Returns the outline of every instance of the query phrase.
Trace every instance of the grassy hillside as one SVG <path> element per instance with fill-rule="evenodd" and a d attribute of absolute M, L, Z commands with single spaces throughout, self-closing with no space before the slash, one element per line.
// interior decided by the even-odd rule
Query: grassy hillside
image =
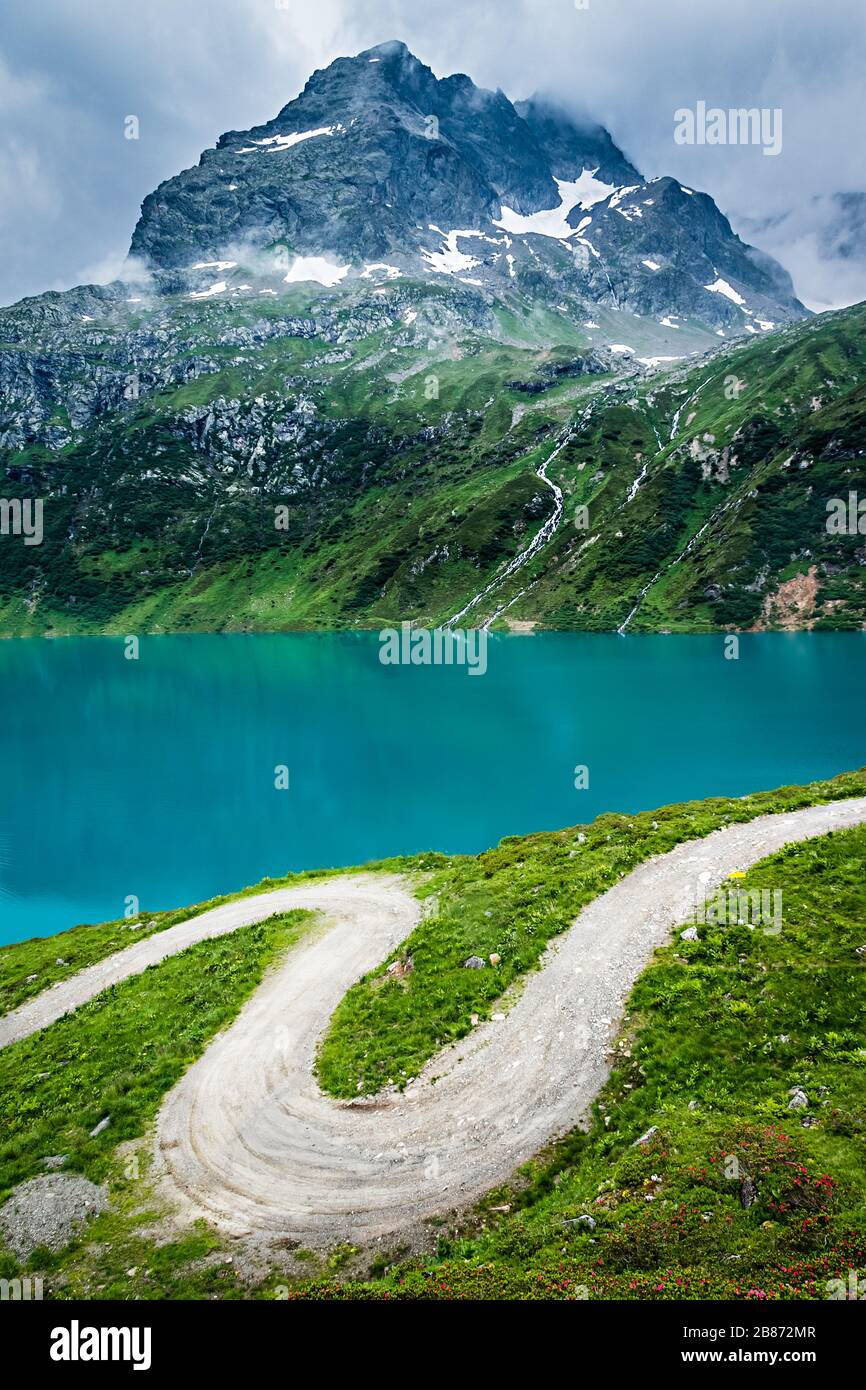
<path fill-rule="evenodd" d="M 552 475 L 565 490 L 573 515 L 580 502 L 589 506 L 588 530 L 564 529 L 531 573 L 536 585 L 508 613 L 555 626 L 602 629 L 619 626 L 639 603 L 629 630 L 705 631 L 725 627 L 849 629 L 866 623 L 865 536 L 827 534 L 827 502 L 862 487 L 866 426 L 866 307 L 860 306 L 731 350 L 691 369 L 635 390 L 630 399 L 603 410 L 557 459 Z M 643 481 L 631 501 L 628 488 L 640 472 Z"/>
<path fill-rule="evenodd" d="M 752 868 L 741 886 L 783 890 L 785 926 L 778 938 L 738 926 L 701 928 L 700 941 L 679 941 L 660 951 L 635 986 L 615 1052 L 613 1073 L 598 1099 L 588 1132 L 576 1131 L 524 1169 L 514 1184 L 494 1193 L 455 1231 L 442 1232 L 437 1260 L 405 1261 L 397 1252 L 379 1262 L 372 1280 L 312 1279 L 294 1291 L 295 1297 L 606 1299 L 826 1299 L 830 1281 L 866 1264 L 866 1116 L 862 1080 L 866 1041 L 866 965 L 857 952 L 866 934 L 866 830 L 859 828 L 788 848 Z M 802 1086 L 808 1102 L 802 1109 L 791 1109 L 791 1089 Z"/>
<path fill-rule="evenodd" d="M 643 861 L 724 826 L 829 798 L 862 794 L 863 778 L 859 775 L 740 799 L 718 798 L 629 815 L 605 814 L 581 829 L 505 839 L 489 852 L 448 861 L 430 875 L 420 892 L 436 899 L 436 912 L 425 918 L 402 946 L 350 990 L 336 1011 L 320 1049 L 318 1072 L 322 1088 L 341 1098 L 374 1093 L 390 1083 L 401 1086 L 446 1044 L 471 1032 L 473 1017 L 484 1021 L 507 991 L 538 962 L 549 940 L 568 927 L 582 907 Z M 482 970 L 466 970 L 463 963 L 472 956 L 499 955 L 499 963 Z M 398 977 L 387 974 L 389 964 L 411 957 L 414 970 Z"/>
<path fill-rule="evenodd" d="M 203 1225 L 178 1236 L 152 1184 L 149 1133 L 162 1097 L 217 1032 L 229 1024 L 270 963 L 308 929 L 309 915 L 294 913 L 198 945 L 107 991 L 75 1014 L 0 1053 L 0 1193 L 43 1171 L 43 1157 L 67 1153 L 66 1169 L 108 1184 L 110 1207 L 59 1255 L 37 1250 L 29 1266 L 44 1275 L 51 1297 L 221 1297 L 326 1296 L 394 1297 L 513 1296 L 574 1297 L 575 1284 L 587 1286 L 591 1297 L 744 1296 L 750 1288 L 791 1293 L 862 1262 L 864 1111 L 857 1081 L 866 1044 L 866 1001 L 861 946 L 866 912 L 862 881 L 866 832 L 858 830 L 793 847 L 752 870 L 741 885 L 783 887 L 786 929 L 775 939 L 739 928 L 703 928 L 699 942 L 679 942 L 662 952 L 636 985 L 613 1073 L 588 1136 L 577 1131 L 454 1226 L 442 1225 L 438 1256 L 415 1262 L 396 1249 L 371 1257 L 341 1248 L 320 1256 L 289 1250 L 271 1270 L 234 1261 L 238 1250 Z M 437 894 L 438 908 L 394 956 L 412 954 L 416 969 L 397 983 L 380 969 L 349 992 L 335 1014 L 321 1057 L 322 1080 L 340 1095 L 400 1082 L 444 1043 L 465 1033 L 538 958 L 547 940 L 567 925 L 582 904 L 644 858 L 735 820 L 866 792 L 866 772 L 802 788 L 674 806 L 632 817 L 608 815 L 581 829 L 511 839 L 480 857 L 420 856 L 383 865 L 416 875 L 421 895 Z M 122 944 L 119 925 L 89 927 L 0 950 L 0 976 L 6 1008 L 54 979 L 45 951 L 81 966 Z M 756 1184 L 760 1200 L 747 1209 L 717 1163 L 732 1152 Z M 471 952 L 501 954 L 501 966 L 470 972 L 461 964 Z M 808 1109 L 791 1113 L 788 1092 L 796 1084 L 807 1090 Z M 0 1253 L 0 1276 L 16 1272 L 14 1257 Z M 192 910 L 145 924 L 160 931 Z M 649 1144 L 633 1144 L 652 1124 L 659 1128 Z M 96 1137 L 89 1133 L 106 1114 L 112 1123 Z M 597 1225 L 565 1225 L 589 1214 Z"/>
<path fill-rule="evenodd" d="M 379 627 L 407 617 L 429 626 L 451 617 L 525 548 L 554 509 L 553 492 L 535 473 L 569 431 L 550 473 L 565 495 L 565 512 L 552 543 L 471 615 L 476 622 L 516 599 L 503 618 L 561 628 L 612 629 L 625 621 L 646 586 L 632 628 L 698 631 L 734 626 L 859 628 L 866 619 L 863 537 L 826 535 L 827 498 L 847 495 L 862 467 L 866 373 L 865 306 L 820 318 L 654 372 L 591 342 L 593 335 L 550 310 L 488 304 L 468 291 L 396 280 L 371 304 L 299 290 L 256 304 L 170 303 L 123 326 L 88 303 L 94 323 L 67 325 L 52 358 L 58 404 L 38 441 L 4 450 L 6 497 L 44 497 L 44 542 L 31 548 L 11 536 L 0 543 L 0 634 Z M 0 313 L 0 367 L 24 398 L 55 334 L 25 351 L 20 344 L 48 331 L 17 309 Z M 91 383 L 112 379 L 119 394 L 130 352 L 141 362 L 133 397 L 102 405 Z M 619 335 L 663 334 L 694 351 L 688 324 L 675 331 L 629 316 Z M 0 422 L 24 440 L 26 410 L 0 393 Z"/>

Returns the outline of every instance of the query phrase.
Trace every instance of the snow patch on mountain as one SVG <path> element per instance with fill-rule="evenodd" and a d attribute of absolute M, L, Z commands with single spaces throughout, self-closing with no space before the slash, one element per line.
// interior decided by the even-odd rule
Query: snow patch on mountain
<path fill-rule="evenodd" d="M 460 251 L 457 243 L 460 238 L 479 238 L 496 243 L 492 238 L 485 237 L 483 233 L 477 230 L 453 230 L 446 233 L 434 224 L 430 224 L 430 230 L 435 232 L 445 240 L 445 247 L 437 251 L 423 250 L 422 255 L 429 267 L 437 273 L 454 274 L 472 269 L 480 263 L 477 258 Z"/>
<path fill-rule="evenodd" d="M 745 300 L 728 282 L 721 278 L 717 278 L 714 283 L 704 286 L 706 290 L 712 293 L 720 294 L 727 298 L 739 306 L 745 305 Z"/>
<path fill-rule="evenodd" d="M 304 141 L 321 136 L 333 136 L 336 126 L 327 126 L 304 132 L 299 132 L 286 135 L 279 134 L 256 141 L 252 145 L 238 149 L 235 153 L 242 154 L 254 153 L 268 147 L 267 152 L 274 153 L 287 150 Z"/>
<path fill-rule="evenodd" d="M 202 291 L 192 291 L 189 297 L 197 299 L 206 299 L 224 293 L 228 284 L 224 281 L 218 281 Z"/>
<path fill-rule="evenodd" d="M 385 263 L 373 263 L 365 266 L 365 267 L 359 278 L 366 280 L 372 279 L 379 274 L 383 274 L 389 281 L 400 277 L 401 273 L 398 267 Z"/>
<path fill-rule="evenodd" d="M 567 218 L 576 206 L 586 211 L 596 204 L 605 200 L 617 191 L 614 185 L 604 183 L 596 177 L 597 171 L 584 169 L 577 181 L 555 179 L 560 196 L 560 202 L 557 207 L 526 215 L 520 214 L 506 205 L 502 205 L 502 217 L 493 221 L 505 231 L 521 235 L 534 234 L 564 240 L 574 235 L 576 229 L 568 223 Z"/>

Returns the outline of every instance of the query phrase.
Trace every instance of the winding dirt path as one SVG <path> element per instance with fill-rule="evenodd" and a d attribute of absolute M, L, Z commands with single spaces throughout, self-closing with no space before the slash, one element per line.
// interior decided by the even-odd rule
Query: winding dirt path
<path fill-rule="evenodd" d="M 115 983 L 196 942 L 292 908 L 319 910 L 332 924 L 302 941 L 272 970 L 229 1028 L 217 1037 L 166 1097 L 158 1118 L 156 1148 L 163 1186 L 184 1214 L 204 1216 L 232 1234 L 299 1240 L 306 1245 L 363 1244 L 422 1229 L 424 1222 L 478 1198 L 555 1137 L 581 1121 L 608 1074 L 609 1049 L 629 990 L 657 946 L 724 877 L 793 842 L 866 822 L 866 797 L 756 819 L 689 842 L 640 866 L 581 911 L 571 928 L 547 949 L 542 969 L 529 975 L 515 1005 L 430 1062 L 404 1091 L 340 1103 L 322 1094 L 312 1074 L 316 1045 L 344 991 L 408 935 L 420 917 L 419 905 L 396 875 L 356 874 L 278 890 L 224 905 L 131 946 L 57 986 L 0 1020 L 0 1045 L 31 1034 Z"/>
<path fill-rule="evenodd" d="M 362 926 L 355 913 L 325 934 L 297 948 L 265 981 L 230 1029 L 216 1040 L 167 1097 L 159 1117 L 157 1144 L 171 1196 L 230 1232 L 296 1239 L 307 1245 L 363 1244 L 419 1229 L 426 1219 L 465 1205 L 502 1181 L 549 1140 L 580 1122 L 608 1074 L 608 1054 L 628 991 L 658 945 L 731 870 L 745 867 L 790 842 L 866 822 L 866 797 L 760 819 L 711 834 L 644 864 L 584 909 L 571 928 L 548 949 L 542 971 L 531 973 L 517 1002 L 505 1018 L 484 1024 L 431 1062 L 405 1091 L 341 1103 L 322 1095 L 311 1073 L 316 1045 L 335 1005 L 361 972 L 374 966 L 402 932 L 377 934 L 374 884 Z"/>
<path fill-rule="evenodd" d="M 347 958 L 352 958 L 352 947 L 360 943 L 374 950 L 369 966 L 361 965 L 358 975 L 371 967 L 410 933 L 420 917 L 420 907 L 397 876 L 362 873 L 261 893 L 218 906 L 173 927 L 151 935 L 57 983 L 0 1019 L 0 1048 L 34 1034 L 109 988 L 202 940 L 215 938 L 281 913 L 297 909 L 320 911 L 357 932 L 359 942 L 347 944 Z"/>

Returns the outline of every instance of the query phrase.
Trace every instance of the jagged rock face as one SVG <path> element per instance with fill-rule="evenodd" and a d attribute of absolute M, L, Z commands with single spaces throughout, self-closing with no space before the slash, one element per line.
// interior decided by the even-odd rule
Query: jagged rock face
<path fill-rule="evenodd" d="M 687 188 L 668 177 L 626 186 L 584 215 L 576 208 L 569 216 L 570 224 L 582 228 L 581 237 L 598 255 L 590 254 L 585 266 L 598 298 L 608 286 L 618 304 L 643 314 L 700 314 L 709 321 L 741 333 L 747 324 L 802 316 L 789 275 L 771 258 L 742 242 L 709 196 Z"/>
<path fill-rule="evenodd" d="M 248 238 L 262 246 L 285 238 L 296 252 L 372 260 L 417 243 L 417 230 L 437 221 L 448 227 L 481 227 L 499 212 L 499 193 L 527 210 L 557 203 L 552 174 L 529 129 L 504 95 L 479 92 L 467 77 L 439 80 L 402 45 L 394 44 L 336 62 L 311 77 L 302 94 L 271 121 L 248 132 L 228 132 L 213 150 L 203 153 L 199 166 L 167 181 L 145 200 L 130 249 L 158 267 L 184 266 Z M 289 145 L 291 135 L 308 137 Z"/>
<path fill-rule="evenodd" d="M 564 117 L 529 102 L 525 119 L 501 92 L 481 91 L 463 74 L 439 80 L 401 44 L 394 42 L 336 62 L 312 76 L 301 94 L 268 123 L 247 132 L 228 132 L 201 159 L 199 166 L 165 182 L 145 200 L 130 250 L 160 267 L 182 266 L 251 236 L 260 245 L 288 237 L 294 250 L 372 259 L 417 243 L 418 224 L 476 228 L 488 225 L 504 203 L 523 214 L 556 206 L 559 200 L 553 174 L 603 165 L 605 175 L 631 177 L 635 172 L 600 127 L 581 132 Z M 291 135 L 309 137 L 288 145 Z"/>
<path fill-rule="evenodd" d="M 247 132 L 229 132 L 190 169 L 165 182 L 145 200 L 130 250 L 164 272 L 231 255 L 246 261 L 254 250 L 284 245 L 286 257 L 325 257 L 344 273 L 362 272 L 364 263 L 387 262 L 414 276 L 452 275 L 500 294 L 517 288 L 547 301 L 566 296 L 642 314 L 687 314 L 727 334 L 803 316 L 789 277 L 774 261 L 742 243 L 712 200 L 667 178 L 646 183 L 603 128 L 580 123 L 542 98 L 513 105 L 503 93 L 479 90 L 465 74 L 439 79 L 401 43 L 390 43 L 335 62 L 312 76 L 301 94 L 268 123 Z M 562 216 L 533 217 L 558 208 Z"/>

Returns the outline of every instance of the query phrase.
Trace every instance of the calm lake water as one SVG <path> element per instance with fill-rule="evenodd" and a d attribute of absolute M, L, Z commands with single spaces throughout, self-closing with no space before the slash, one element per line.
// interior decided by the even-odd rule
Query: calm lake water
<path fill-rule="evenodd" d="M 825 776 L 866 763 L 863 694 L 866 683 L 866 633 L 742 636 L 739 660 L 724 660 L 722 637 L 565 635 L 490 638 L 485 676 L 470 676 L 465 668 L 383 666 L 376 634 L 142 637 L 138 661 L 125 659 L 122 638 L 0 641 L 0 941 L 8 942 L 122 915 L 130 894 L 148 911 L 186 904 L 292 870 L 355 863 L 404 851 L 479 851 L 508 834 L 573 825 L 609 809 L 631 812 L 689 798 L 746 792 Z M 575 791 L 575 766 L 589 767 L 589 789 Z M 276 767 L 288 767 L 288 790 L 275 788 Z"/>

